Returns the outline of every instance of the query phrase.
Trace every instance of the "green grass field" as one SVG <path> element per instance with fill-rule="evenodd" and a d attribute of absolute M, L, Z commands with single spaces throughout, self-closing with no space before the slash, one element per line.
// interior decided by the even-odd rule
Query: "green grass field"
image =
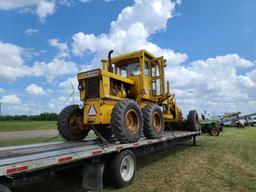
<path fill-rule="evenodd" d="M 0 121 L 0 132 L 7 131 L 17 131 L 30 130 L 34 130 L 51 129 L 55 129 L 56 127 L 56 121 L 18 121 L 14 120 L 16 121 Z"/>
<path fill-rule="evenodd" d="M 187 192 L 194 191 L 200 191 L 204 192 L 213 191 L 221 192 L 224 191 L 251 192 L 256 191 L 256 127 L 252 128 L 239 129 L 235 128 L 227 128 L 221 133 L 219 137 L 215 137 L 204 135 L 198 137 L 198 146 L 191 146 L 187 145 L 177 146 L 165 151 L 159 152 L 152 155 L 148 155 L 138 159 L 138 168 L 135 180 L 133 184 L 123 189 L 115 189 L 111 187 L 107 187 L 105 191 L 137 192 L 144 191 L 167 191 L 183 191 Z M 27 192 L 31 191 L 44 192 L 48 191 L 65 192 L 71 191 L 78 192 L 85 191 L 80 188 L 81 177 L 73 173 L 70 177 L 63 177 L 57 176 L 50 179 L 17 187 L 12 190 Z"/>

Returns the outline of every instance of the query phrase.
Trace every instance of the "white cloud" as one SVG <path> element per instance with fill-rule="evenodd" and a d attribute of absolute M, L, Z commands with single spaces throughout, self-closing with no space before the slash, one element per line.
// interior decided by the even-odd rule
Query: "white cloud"
<path fill-rule="evenodd" d="M 78 70 L 77 66 L 74 62 L 70 61 L 66 61 L 63 57 L 68 54 L 67 50 L 62 51 L 54 58 L 48 63 L 36 61 L 32 66 L 26 65 L 23 58 L 26 54 L 26 51 L 22 48 L 16 45 L 8 43 L 4 43 L 0 41 L 0 81 L 9 82 L 15 81 L 17 78 L 29 76 L 30 77 L 34 77 L 45 76 L 48 82 L 53 82 L 55 78 L 64 75 L 69 74 L 76 74 Z"/>
<path fill-rule="evenodd" d="M 16 45 L 8 43 L 4 43 L 0 41 L 0 59 L 1 57 L 0 64 L 0 81 L 13 81 L 20 77 L 22 77 L 30 75 L 30 70 L 29 66 L 25 65 L 22 57 L 24 54 L 24 49 Z"/>
<path fill-rule="evenodd" d="M 25 90 L 26 92 L 32 95 L 39 95 L 37 96 L 42 95 L 46 95 L 48 94 L 42 87 L 35 84 L 31 84 L 27 86 Z"/>
<path fill-rule="evenodd" d="M 41 22 L 43 22 L 47 16 L 52 15 L 55 11 L 55 4 L 54 2 L 44 1 L 40 1 L 36 10 L 36 12 Z"/>
<path fill-rule="evenodd" d="M 78 92 L 78 82 L 77 77 L 72 77 L 74 78 L 68 78 L 68 79 L 64 81 L 59 83 L 59 87 L 65 90 L 65 92 L 69 93 L 70 95 L 73 91 L 73 87 L 74 88 L 74 92 Z"/>
<path fill-rule="evenodd" d="M 82 32 L 77 33 L 73 35 L 73 42 L 72 44 L 73 50 L 72 50 L 75 55 L 82 55 L 86 53 L 94 53 L 96 56 L 92 63 L 98 63 L 102 57 L 106 57 L 108 51 L 112 49 L 115 51 L 114 54 L 118 54 L 141 49 L 146 49 L 154 54 L 159 55 L 164 55 L 169 61 L 172 65 L 176 65 L 186 60 L 188 55 L 174 52 L 172 49 L 161 49 L 158 45 L 153 43 L 148 40 L 151 35 L 159 31 L 165 30 L 167 25 L 168 20 L 172 17 L 176 3 L 169 0 L 154 0 L 150 1 L 142 0 L 135 0 L 134 5 L 124 8 L 118 16 L 117 20 L 112 22 L 110 28 L 109 33 L 104 33 L 96 37 L 94 34 L 86 34 Z"/>
<path fill-rule="evenodd" d="M 17 105 L 21 104 L 21 100 L 20 99 L 17 95 L 13 94 L 14 95 L 6 95 L 1 97 L 0 102 L 4 104 L 8 104 Z"/>
<path fill-rule="evenodd" d="M 25 32 L 26 34 L 31 36 L 39 32 L 39 30 L 38 29 L 28 28 L 30 29 L 26 29 Z"/>
<path fill-rule="evenodd" d="M 0 3 L 0 10 L 4 10 L 6 11 L 14 9 L 18 9 L 21 13 L 29 13 L 36 14 L 42 23 L 48 16 L 49 16 L 54 14 L 56 10 L 59 6 L 64 6 L 71 7 L 77 3 L 75 2 L 86 3 L 90 1 L 88 0 L 40 0 L 1 0 Z"/>
<path fill-rule="evenodd" d="M 30 6 L 39 5 L 37 4 L 41 1 L 39 0 L 1 0 L 0 3 L 0 9 L 7 10 L 13 9 L 22 8 Z"/>
<path fill-rule="evenodd" d="M 54 47 L 57 47 L 59 50 L 59 54 L 56 56 L 59 58 L 69 57 L 70 56 L 69 51 L 67 44 L 68 43 L 61 43 L 60 44 L 59 39 L 51 39 L 47 41 L 49 42 L 49 44 Z"/>
<path fill-rule="evenodd" d="M 47 63 L 43 62 L 35 62 L 35 64 L 33 66 L 33 71 L 35 76 L 45 76 L 48 82 L 53 82 L 55 78 L 59 77 L 58 76 L 70 74 L 75 74 L 78 70 L 78 69 L 75 63 L 71 61 L 67 61 L 63 59 L 59 58 L 54 58 L 51 62 Z"/>
<path fill-rule="evenodd" d="M 219 56 L 205 60 L 200 60 L 192 62 L 187 66 L 182 66 L 180 65 L 173 68 L 167 67 L 167 73 L 166 77 L 170 80 L 171 84 L 172 90 L 177 96 L 177 100 L 182 107 L 186 111 L 192 108 L 200 109 L 200 111 L 207 110 L 213 113 L 221 114 L 228 111 L 237 110 L 246 111 L 250 110 L 247 105 L 252 101 L 256 101 L 256 82 L 254 78 L 253 71 L 245 74 L 240 74 L 239 70 L 243 68 L 250 70 L 255 67 L 255 62 L 242 58 L 236 54 L 227 54 L 229 55 Z"/>
<path fill-rule="evenodd" d="M 45 0 L 5 0 L 1 0 L 0 3 L 0 9 L 4 10 L 21 9 L 26 10 L 30 10 L 24 12 L 29 12 L 37 14 L 37 15 L 42 22 L 44 21 L 47 16 L 52 15 L 55 11 L 55 1 Z"/>

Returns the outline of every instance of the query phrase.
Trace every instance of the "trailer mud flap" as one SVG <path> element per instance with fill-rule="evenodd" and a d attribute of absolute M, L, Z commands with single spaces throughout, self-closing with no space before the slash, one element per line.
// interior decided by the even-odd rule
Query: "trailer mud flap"
<path fill-rule="evenodd" d="M 104 163 L 85 163 L 83 170 L 83 175 L 82 188 L 88 190 L 99 191 L 103 191 L 103 179 Z"/>

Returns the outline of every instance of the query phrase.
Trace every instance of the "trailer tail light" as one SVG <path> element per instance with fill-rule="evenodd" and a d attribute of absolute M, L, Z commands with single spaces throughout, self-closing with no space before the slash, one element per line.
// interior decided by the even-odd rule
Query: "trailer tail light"
<path fill-rule="evenodd" d="M 20 166 L 22 167 L 18 167 L 7 169 L 6 173 L 7 171 L 7 174 L 13 174 L 22 172 L 28 170 L 28 166 Z"/>
<path fill-rule="evenodd" d="M 96 155 L 94 156 L 102 154 L 102 150 L 94 150 L 93 152 L 92 150 L 92 155 Z"/>
<path fill-rule="evenodd" d="M 57 161 L 60 163 L 61 163 L 72 160 L 73 159 L 72 156 L 69 156 L 61 158 Z"/>
<path fill-rule="evenodd" d="M 120 145 L 116 147 L 116 150 L 120 151 L 120 150 L 124 148 L 122 145 Z"/>
<path fill-rule="evenodd" d="M 133 147 L 138 147 L 140 144 L 139 143 L 135 143 L 134 142 Z"/>

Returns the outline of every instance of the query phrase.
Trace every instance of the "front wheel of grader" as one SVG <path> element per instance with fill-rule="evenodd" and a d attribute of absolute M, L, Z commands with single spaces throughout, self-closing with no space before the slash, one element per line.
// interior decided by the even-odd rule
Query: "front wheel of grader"
<path fill-rule="evenodd" d="M 127 143 L 134 142 L 138 141 L 141 136 L 143 125 L 143 118 L 141 110 L 138 104 L 134 101 L 130 99 L 124 99 L 115 104 L 115 105 L 112 111 L 111 120 L 111 128 L 117 140 L 121 142 L 122 143 Z"/>
<path fill-rule="evenodd" d="M 57 124 L 57 128 L 59 132 L 60 135 L 66 140 L 81 140 L 85 138 L 88 134 L 89 130 L 87 130 L 83 129 L 83 110 L 78 107 L 80 106 L 76 105 L 69 105 L 62 110 L 58 117 Z"/>

